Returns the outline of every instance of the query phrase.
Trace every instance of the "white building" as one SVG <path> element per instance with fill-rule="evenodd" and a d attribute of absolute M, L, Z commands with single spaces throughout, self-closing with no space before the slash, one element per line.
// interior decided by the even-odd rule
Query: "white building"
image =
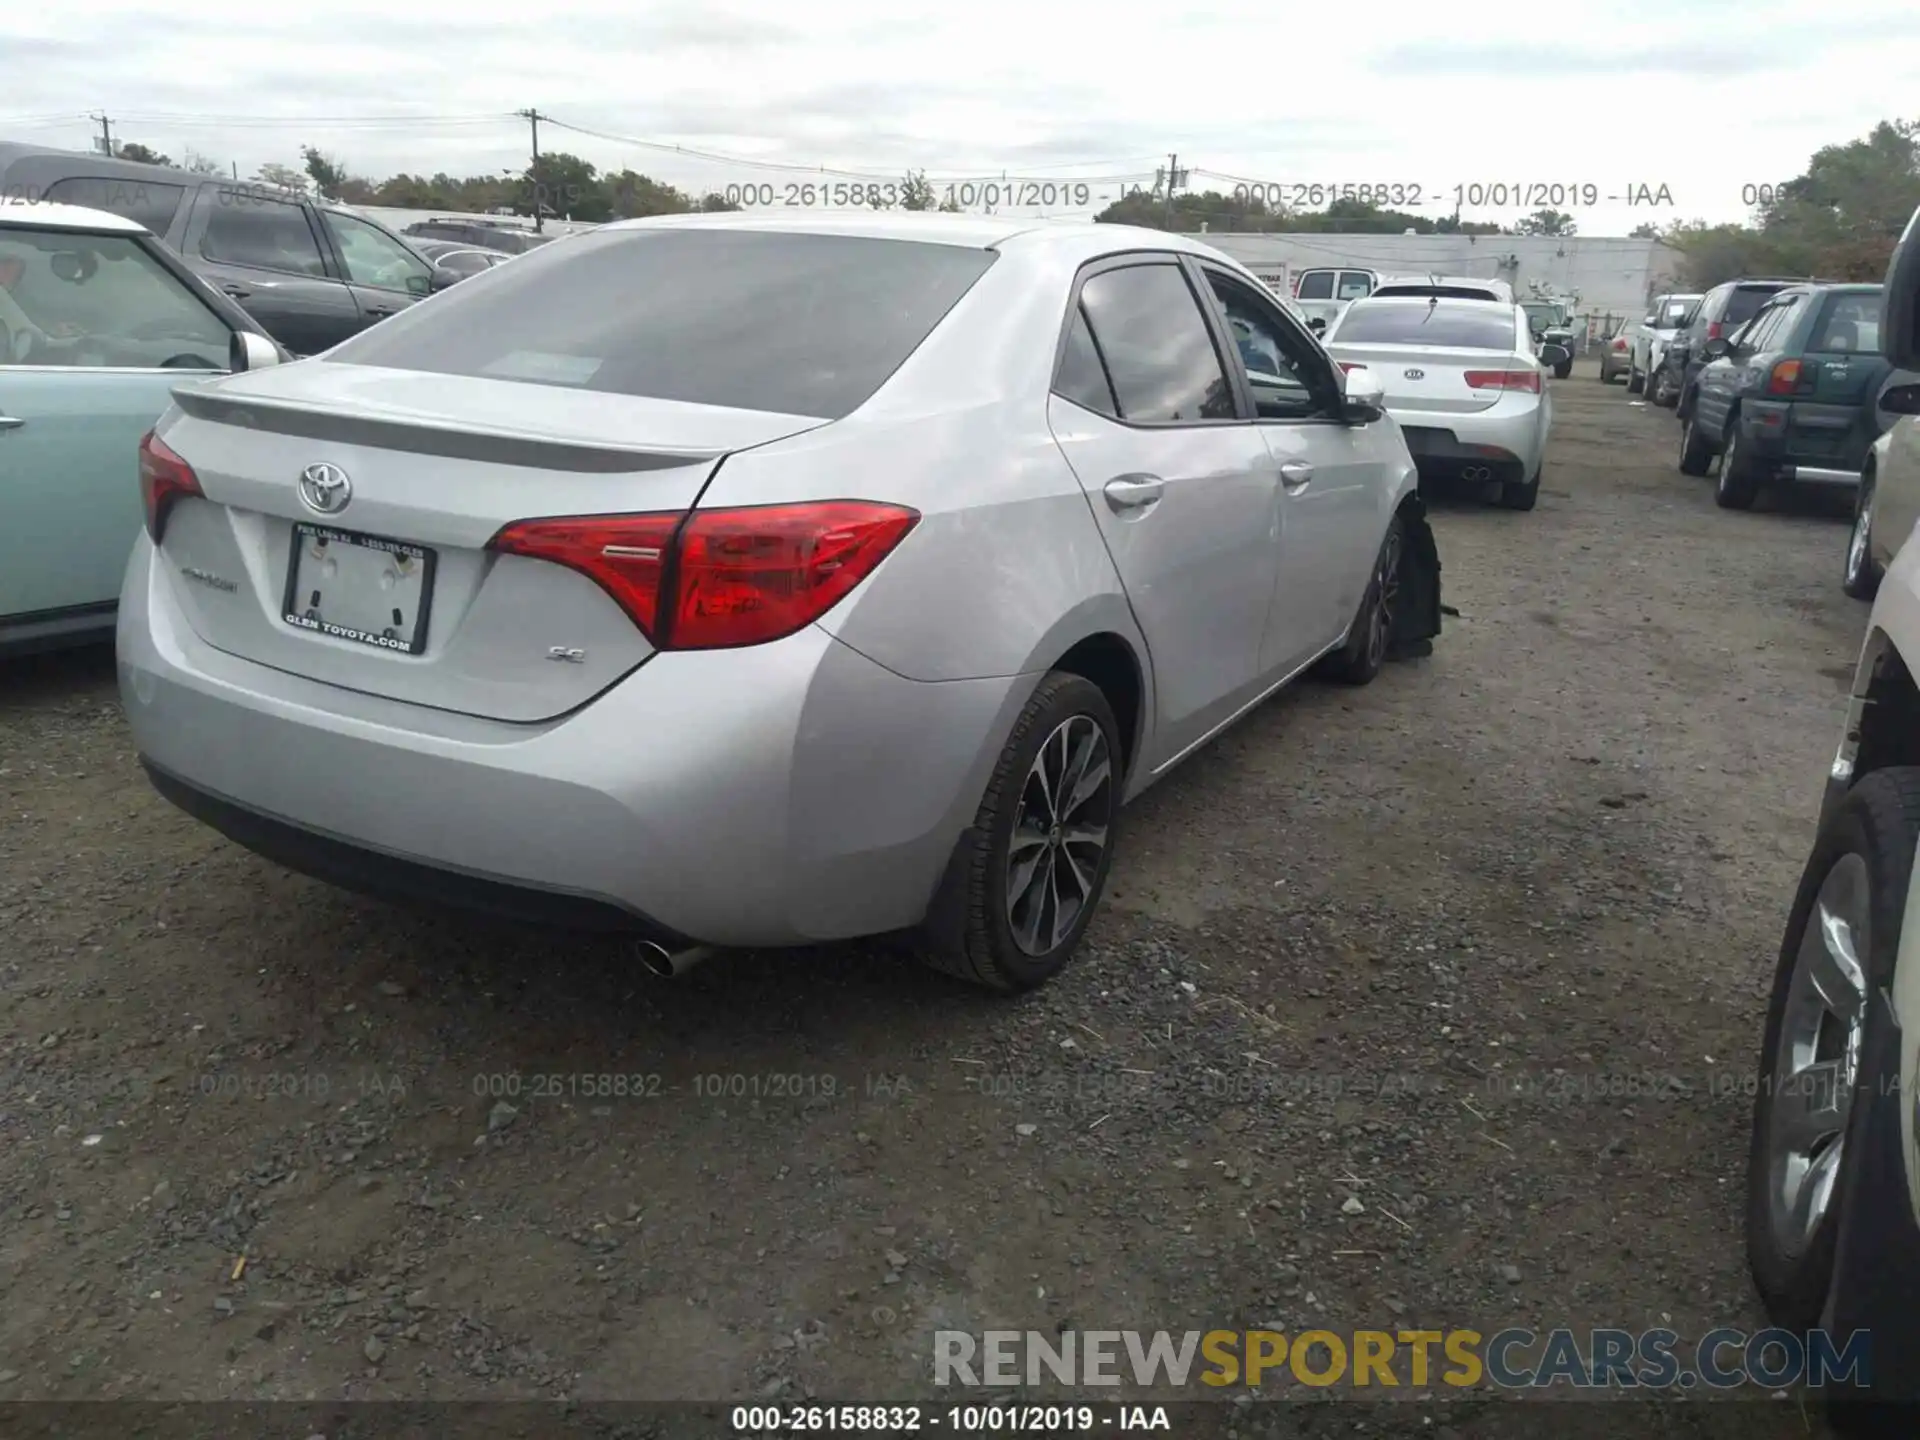
<path fill-rule="evenodd" d="M 1562 237 L 1444 234 L 1348 234 L 1302 233 L 1256 234 L 1212 232 L 1191 237 L 1221 249 L 1271 283 L 1282 269 L 1292 273 L 1311 267 L 1350 265 L 1392 274 L 1431 273 L 1506 279 L 1522 299 L 1533 282 L 1578 294 L 1580 313 L 1640 318 L 1653 295 L 1680 287 L 1681 253 L 1658 240 L 1580 236 Z"/>

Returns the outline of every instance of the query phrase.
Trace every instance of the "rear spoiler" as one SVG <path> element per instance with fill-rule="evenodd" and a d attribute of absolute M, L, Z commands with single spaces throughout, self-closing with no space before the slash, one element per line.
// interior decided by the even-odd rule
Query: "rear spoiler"
<path fill-rule="evenodd" d="M 341 444 L 363 445 L 398 451 L 515 466 L 585 473 L 633 473 L 678 467 L 720 459 L 726 450 L 678 451 L 643 450 L 558 440 L 499 429 L 446 428 L 254 399 L 231 398 L 186 385 L 174 388 L 173 401 L 190 417 L 235 427 Z"/>

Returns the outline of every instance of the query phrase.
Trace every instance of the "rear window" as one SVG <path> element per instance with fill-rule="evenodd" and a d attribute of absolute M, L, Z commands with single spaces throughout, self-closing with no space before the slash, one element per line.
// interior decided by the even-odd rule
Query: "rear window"
<path fill-rule="evenodd" d="M 708 229 L 599 231 L 506 265 L 482 287 L 461 285 L 363 332 L 329 353 L 328 361 L 525 382 L 682 402 L 838 419 L 862 404 L 923 341 L 996 258 L 991 251 L 950 245 L 868 238 Z"/>
<path fill-rule="evenodd" d="M 1385 285 L 1373 292 L 1378 297 L 1434 297 L 1460 299 L 1490 300 L 1499 298 L 1493 291 L 1480 287 L 1425 284 L 1404 284 L 1400 285 Z"/>
<path fill-rule="evenodd" d="M 1511 312 L 1446 306 L 1376 305 L 1356 301 L 1328 336 L 1328 344 L 1402 344 L 1512 351 L 1516 337 Z"/>
<path fill-rule="evenodd" d="M 1372 278 L 1363 272 L 1342 272 L 1340 279 L 1339 291 L 1335 298 L 1342 300 L 1350 300 L 1364 297 L 1372 292 Z"/>
<path fill-rule="evenodd" d="M 1852 353 L 1881 354 L 1879 327 L 1881 299 L 1880 293 L 1837 294 L 1829 297 L 1810 350 L 1823 353 Z"/>
<path fill-rule="evenodd" d="M 1677 328 L 1690 322 L 1697 301 L 1668 301 L 1658 316 L 1661 328 Z"/>
<path fill-rule="evenodd" d="M 1323 271 L 1305 274 L 1301 278 L 1296 298 L 1304 300 L 1323 300 L 1332 298 L 1334 286 L 1335 276 L 1333 272 Z"/>
<path fill-rule="evenodd" d="M 1754 316 L 1770 298 L 1785 286 L 1764 287 L 1737 287 L 1728 297 L 1726 310 L 1721 319 L 1729 327 L 1743 323 Z"/>

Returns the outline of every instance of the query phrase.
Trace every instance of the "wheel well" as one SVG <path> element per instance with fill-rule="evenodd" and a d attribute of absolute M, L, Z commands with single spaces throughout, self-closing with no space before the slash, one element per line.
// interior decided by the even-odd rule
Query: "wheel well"
<path fill-rule="evenodd" d="M 1054 664 L 1053 669 L 1074 674 L 1091 682 L 1102 691 L 1114 713 L 1121 732 L 1125 761 L 1129 774 L 1140 745 L 1144 685 L 1139 664 L 1130 644 L 1116 633 L 1104 632 L 1082 639 Z"/>
<path fill-rule="evenodd" d="M 1870 772 L 1893 766 L 1920 765 L 1920 690 L 1900 655 L 1889 646 L 1875 669 L 1862 710 L 1853 775 L 1854 780 Z"/>

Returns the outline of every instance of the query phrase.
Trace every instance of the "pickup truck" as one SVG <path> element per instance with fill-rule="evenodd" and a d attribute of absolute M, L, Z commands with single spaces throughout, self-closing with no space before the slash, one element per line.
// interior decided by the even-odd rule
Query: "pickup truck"
<path fill-rule="evenodd" d="M 1353 300 L 1370 295 L 1379 283 L 1379 274 L 1373 270 L 1353 267 L 1316 267 L 1300 271 L 1294 278 L 1293 296 L 1315 334 L 1323 334 Z"/>
<path fill-rule="evenodd" d="M 1558 345 L 1567 357 L 1552 370 L 1556 378 L 1566 379 L 1571 373 L 1575 346 L 1571 310 L 1566 302 L 1533 299 L 1520 302 L 1536 343 Z"/>
<path fill-rule="evenodd" d="M 1670 406 L 1677 397 L 1664 363 L 1667 349 L 1678 335 L 1687 329 L 1704 295 L 1695 293 L 1670 293 L 1656 296 L 1644 319 L 1631 328 L 1629 369 L 1627 387 L 1631 394 L 1646 393 L 1650 402 L 1659 406 Z"/>

